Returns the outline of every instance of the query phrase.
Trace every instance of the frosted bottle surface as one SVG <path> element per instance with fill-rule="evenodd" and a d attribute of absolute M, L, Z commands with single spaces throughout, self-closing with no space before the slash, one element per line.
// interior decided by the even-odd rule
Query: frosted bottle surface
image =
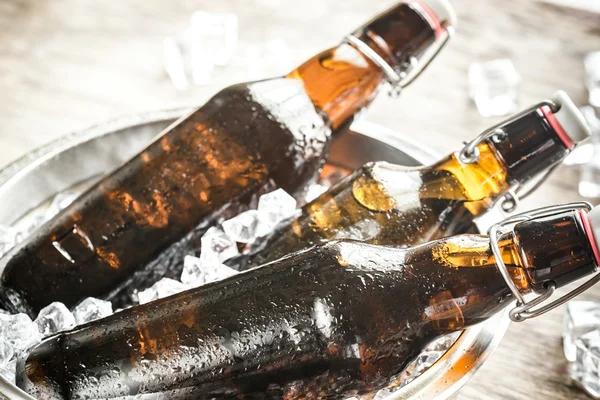
<path fill-rule="evenodd" d="M 18 384 L 34 396 L 76 399 L 91 398 L 115 398 L 146 393 L 175 393 L 181 398 L 319 398 L 342 399 L 356 395 L 367 395 L 395 384 L 394 377 L 434 338 L 483 321 L 513 302 L 510 290 L 497 269 L 487 235 L 460 235 L 405 249 L 398 249 L 345 240 L 332 242 L 215 283 L 125 311 L 52 338 L 35 348 L 19 371 Z M 519 290 L 526 294 L 534 287 L 554 280 L 559 286 L 595 271 L 597 266 L 590 240 L 576 210 L 517 226 L 500 239 L 500 254 Z M 549 268 L 528 265 L 529 260 L 546 252 L 551 240 L 554 247 Z"/>
<path fill-rule="evenodd" d="M 280 225 L 255 254 L 235 260 L 235 267 L 245 269 L 263 264 L 288 254 L 329 240 L 347 238 L 385 245 L 408 246 L 451 235 L 475 231 L 474 220 L 491 209 L 496 202 L 509 191 L 548 171 L 568 155 L 575 144 L 569 137 L 563 138 L 556 131 L 564 129 L 549 112 L 545 114 L 538 109 L 500 127 L 504 133 L 501 139 L 491 138 L 478 145 L 478 158 L 472 163 L 462 162 L 456 152 L 429 166 L 412 168 L 381 162 L 370 163 L 355 171 L 328 191 L 302 208 L 302 213 Z M 571 129 L 572 136 L 578 137 L 577 129 Z M 565 105 L 561 112 L 566 112 L 569 107 Z M 574 120 L 579 116 L 572 114 Z"/>
<path fill-rule="evenodd" d="M 177 277 L 180 273 L 183 257 L 195 249 L 203 232 L 219 218 L 231 216 L 245 209 L 253 199 L 267 188 L 280 187 L 291 193 L 299 192 L 305 185 L 315 179 L 325 159 L 331 135 L 345 131 L 357 113 L 371 102 L 384 79 L 383 71 L 354 46 L 345 43 L 315 56 L 284 77 L 232 86 L 223 90 L 202 107 L 166 130 L 158 140 L 83 195 L 12 253 L 0 261 L 1 276 L 0 297 L 5 308 L 34 315 L 44 306 L 57 300 L 71 307 L 88 296 L 110 299 L 117 307 L 133 285 L 143 289 L 163 276 Z M 357 33 L 367 45 L 398 70 L 405 68 L 407 59 L 420 60 L 436 42 L 441 33 L 439 22 L 426 6 L 411 2 L 397 5 L 373 20 Z"/>

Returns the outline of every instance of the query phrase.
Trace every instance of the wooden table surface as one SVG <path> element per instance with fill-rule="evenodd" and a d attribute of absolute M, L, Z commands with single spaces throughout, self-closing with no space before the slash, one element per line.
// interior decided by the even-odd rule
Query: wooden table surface
<path fill-rule="evenodd" d="M 172 107 L 200 104 L 222 86 L 247 79 L 243 50 L 250 45 L 281 37 L 291 50 L 290 64 L 294 65 L 322 49 L 336 44 L 342 36 L 388 5 L 387 1 L 349 0 L 342 2 L 331 0 L 231 0 L 223 1 L 193 0 L 123 0 L 119 1 L 63 0 L 0 0 L 0 166 L 8 163 L 26 152 L 68 132 L 126 114 Z M 398 99 L 379 98 L 371 108 L 369 119 L 413 136 L 439 152 L 446 153 L 496 121 L 480 118 L 467 98 L 467 68 L 472 62 L 502 57 L 511 57 L 523 78 L 520 98 L 522 106 L 544 99 L 558 89 L 565 89 L 580 105 L 585 102 L 582 57 L 587 51 L 600 49 L 600 15 L 577 11 L 526 0 L 453 0 L 459 16 L 457 34 L 448 48 L 426 73 Z M 455 398 L 460 399 L 583 399 L 589 398 L 572 385 L 566 373 L 566 363 L 561 351 L 562 308 L 535 320 L 511 326 L 504 340 L 495 353 Z M 215 70 L 213 84 L 179 92 L 173 88 L 162 67 L 162 41 L 165 36 L 181 34 L 194 10 L 235 12 L 240 17 L 240 43 L 233 65 Z M 553 203 L 576 200 L 577 170 L 562 168 L 533 196 L 524 202 L 521 210 Z M 590 291 L 584 297 L 600 299 L 600 287 Z"/>

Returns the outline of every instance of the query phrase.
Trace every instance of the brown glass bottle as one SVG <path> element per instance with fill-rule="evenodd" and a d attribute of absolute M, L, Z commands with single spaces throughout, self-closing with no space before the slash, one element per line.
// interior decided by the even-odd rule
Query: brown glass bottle
<path fill-rule="evenodd" d="M 485 213 L 510 190 L 549 170 L 563 159 L 575 147 L 572 139 L 586 137 L 583 126 L 566 122 L 570 129 L 563 128 L 548 108 L 534 110 L 500 127 L 503 133 L 500 137 L 491 137 L 477 146 L 479 156 L 471 163 L 461 162 L 459 153 L 452 153 L 433 165 L 416 168 L 409 168 L 382 162 L 368 163 L 348 176 L 319 197 L 303 207 L 299 215 L 279 225 L 254 254 L 232 261 L 232 266 L 244 269 L 260 265 L 296 251 L 333 239 L 350 238 L 383 245 L 408 246 L 443 237 L 472 231 L 475 218 Z M 565 92 L 558 92 L 555 103 L 562 104 L 561 117 L 575 108 Z M 571 115 L 575 120 L 580 115 Z"/>
<path fill-rule="evenodd" d="M 366 244 L 350 240 L 333 241 L 224 280 L 124 311 L 51 338 L 38 346 L 18 368 L 18 385 L 38 398 L 111 398 L 149 393 L 168 392 L 182 398 L 317 398 L 338 399 L 369 394 L 394 385 L 393 379 L 434 337 L 482 322 L 512 302 L 511 291 L 498 269 L 486 235 L 460 235 L 405 249 Z M 586 229 L 586 215 L 576 211 L 568 211 L 521 223 L 499 238 L 500 254 L 518 290 L 525 294 L 552 282 L 560 286 L 593 272 L 598 268 L 594 250 L 597 246 L 590 229 Z"/>
<path fill-rule="evenodd" d="M 346 130 L 357 112 L 370 103 L 384 79 L 384 71 L 354 45 L 345 43 L 315 56 L 284 77 L 232 86 L 224 89 L 203 106 L 167 129 L 164 134 L 147 148 L 83 195 L 0 263 L 2 273 L 0 295 L 4 307 L 34 315 L 43 307 L 56 300 L 70 307 L 89 296 L 115 299 L 133 282 L 142 287 L 153 282 L 170 268 L 178 268 L 186 252 L 181 250 L 189 233 L 196 238 L 219 218 L 231 216 L 247 208 L 251 201 L 267 187 L 280 187 L 294 194 L 315 178 L 325 159 L 331 135 Z M 422 60 L 444 33 L 434 12 L 420 2 L 399 3 L 355 33 L 372 50 L 399 71 L 406 67 L 407 59 Z"/>

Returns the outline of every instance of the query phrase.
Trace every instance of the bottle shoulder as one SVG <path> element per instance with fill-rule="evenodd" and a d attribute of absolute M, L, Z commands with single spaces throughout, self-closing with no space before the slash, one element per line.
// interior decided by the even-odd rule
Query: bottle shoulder
<path fill-rule="evenodd" d="M 423 184 L 420 169 L 401 166 L 385 162 L 373 162 L 364 165 L 358 172 L 353 180 L 352 187 L 354 198 L 363 206 L 372 211 L 381 212 L 391 211 L 397 209 L 407 210 L 420 207 L 421 203 L 420 194 L 420 190 Z"/>

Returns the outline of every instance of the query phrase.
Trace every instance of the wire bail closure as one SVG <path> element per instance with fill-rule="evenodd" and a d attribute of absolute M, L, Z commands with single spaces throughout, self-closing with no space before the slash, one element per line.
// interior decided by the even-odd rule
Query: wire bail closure
<path fill-rule="evenodd" d="M 503 121 L 485 130 L 470 142 L 465 142 L 464 147 L 458 152 L 458 160 L 464 164 L 470 164 L 478 161 L 480 153 L 477 147 L 486 140 L 490 139 L 497 143 L 505 139 L 507 136 L 506 132 L 501 128 L 506 125 L 512 123 L 528 114 L 541 108 L 547 106 L 555 113 L 560 110 L 560 105 L 550 100 L 545 100 L 535 105 L 531 106 Z M 497 201 L 501 201 L 501 206 L 502 210 L 509 213 L 516 209 L 520 201 L 528 196 L 538 188 L 548 177 L 557 166 L 553 166 L 540 176 L 540 178 L 532 187 L 525 191 L 520 185 L 515 184 L 501 197 Z"/>
<path fill-rule="evenodd" d="M 583 292 L 595 284 L 600 280 L 600 272 L 577 288 L 555 300 L 545 304 L 555 293 L 556 285 L 551 281 L 546 287 L 546 291 L 530 301 L 526 301 L 511 278 L 508 270 L 502 258 L 498 241 L 500 234 L 505 232 L 501 229 L 508 225 L 530 220 L 534 218 L 553 215 L 561 212 L 579 209 L 583 209 L 588 211 L 592 209 L 591 203 L 586 202 L 576 202 L 540 208 L 516 215 L 492 226 L 488 232 L 490 242 L 490 246 L 498 269 L 517 301 L 515 307 L 509 311 L 509 316 L 512 321 L 521 322 L 541 315 L 565 303 Z"/>
<path fill-rule="evenodd" d="M 454 29 L 451 26 L 444 24 L 446 34 L 443 39 L 436 48 L 426 52 L 425 58 L 420 61 L 415 56 L 410 56 L 397 70 L 367 44 L 354 35 L 347 35 L 342 42 L 350 44 L 356 48 L 366 57 L 384 72 L 387 81 L 391 87 L 389 93 L 390 97 L 397 98 L 401 93 L 402 89 L 412 83 L 430 64 L 438 54 L 445 46 L 454 33 Z"/>

